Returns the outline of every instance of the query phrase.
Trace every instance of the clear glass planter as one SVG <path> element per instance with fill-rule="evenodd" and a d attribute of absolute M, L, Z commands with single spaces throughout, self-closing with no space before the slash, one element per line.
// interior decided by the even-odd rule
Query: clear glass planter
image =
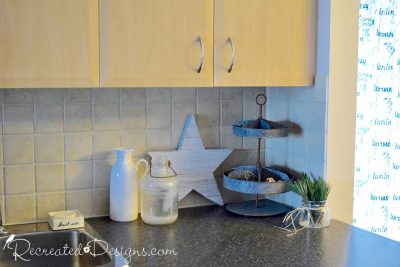
<path fill-rule="evenodd" d="M 302 205 L 303 210 L 301 211 L 299 223 L 304 227 L 311 228 L 322 228 L 330 226 L 330 210 L 327 205 L 327 201 L 309 201 L 307 202 L 303 202 Z"/>

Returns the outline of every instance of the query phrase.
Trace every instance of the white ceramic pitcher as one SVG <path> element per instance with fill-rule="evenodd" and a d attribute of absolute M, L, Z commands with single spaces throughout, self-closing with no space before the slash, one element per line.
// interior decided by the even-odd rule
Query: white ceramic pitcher
<path fill-rule="evenodd" d="M 134 149 L 130 148 L 117 148 L 113 150 L 117 157 L 111 171 L 110 182 L 110 219 L 117 221 L 124 222 L 136 220 L 138 216 L 139 190 L 139 181 L 148 171 L 148 165 L 147 160 L 141 159 L 135 163 L 133 162 L 132 155 Z M 142 175 L 138 178 L 137 172 L 140 164 L 145 164 L 145 169 Z"/>

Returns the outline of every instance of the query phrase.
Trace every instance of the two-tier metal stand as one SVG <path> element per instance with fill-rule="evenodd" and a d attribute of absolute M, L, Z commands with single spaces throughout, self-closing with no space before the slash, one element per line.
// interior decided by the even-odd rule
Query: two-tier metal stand
<path fill-rule="evenodd" d="M 271 138 L 286 137 L 288 134 L 288 128 L 282 124 L 264 119 L 263 116 L 263 110 L 268 98 L 263 94 L 256 96 L 256 102 L 259 106 L 259 117 L 255 120 L 238 121 L 233 124 L 233 134 L 240 137 L 249 138 L 257 138 L 258 142 L 257 161 L 255 166 L 240 166 L 232 169 L 224 173 L 224 187 L 230 190 L 247 194 L 256 194 L 256 199 L 254 200 L 236 203 L 231 203 L 226 205 L 227 210 L 236 214 L 248 216 L 270 216 L 283 213 L 288 210 L 288 206 L 266 199 L 260 199 L 259 195 L 265 196 L 269 194 L 275 194 L 287 192 L 290 179 L 289 175 L 279 170 L 272 168 L 263 167 L 261 161 L 261 140 L 264 138 Z M 247 179 L 243 179 L 236 177 L 231 177 L 231 172 L 242 173 L 251 173 L 253 178 Z M 268 180 L 268 178 L 273 178 L 275 182 Z"/>

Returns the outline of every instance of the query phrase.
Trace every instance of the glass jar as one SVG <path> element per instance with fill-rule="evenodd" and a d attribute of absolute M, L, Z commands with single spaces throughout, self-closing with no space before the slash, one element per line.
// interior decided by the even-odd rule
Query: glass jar
<path fill-rule="evenodd" d="M 299 223 L 304 227 L 311 228 L 322 228 L 330 226 L 330 210 L 327 205 L 327 201 L 310 201 L 304 202 L 303 200 L 302 206 L 303 210 L 301 211 Z"/>
<path fill-rule="evenodd" d="M 153 225 L 161 225 L 173 223 L 178 219 L 178 194 L 176 176 L 176 172 L 172 169 L 170 161 L 162 158 L 153 157 L 150 163 L 150 173 L 142 179 L 141 186 L 141 218 L 145 223 Z"/>

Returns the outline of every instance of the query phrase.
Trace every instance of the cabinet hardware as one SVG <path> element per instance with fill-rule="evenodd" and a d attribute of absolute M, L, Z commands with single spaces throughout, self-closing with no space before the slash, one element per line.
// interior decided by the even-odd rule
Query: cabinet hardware
<path fill-rule="evenodd" d="M 228 44 L 229 43 L 231 47 L 231 63 L 228 69 L 228 73 L 231 73 L 233 67 L 235 62 L 235 47 L 233 41 L 231 37 L 230 36 L 227 40 Z"/>
<path fill-rule="evenodd" d="M 197 69 L 197 73 L 200 73 L 201 72 L 204 61 L 204 48 L 202 40 L 200 36 L 198 37 L 197 38 L 198 43 L 199 41 L 201 51 L 200 52 L 200 63 L 198 68 Z"/>

